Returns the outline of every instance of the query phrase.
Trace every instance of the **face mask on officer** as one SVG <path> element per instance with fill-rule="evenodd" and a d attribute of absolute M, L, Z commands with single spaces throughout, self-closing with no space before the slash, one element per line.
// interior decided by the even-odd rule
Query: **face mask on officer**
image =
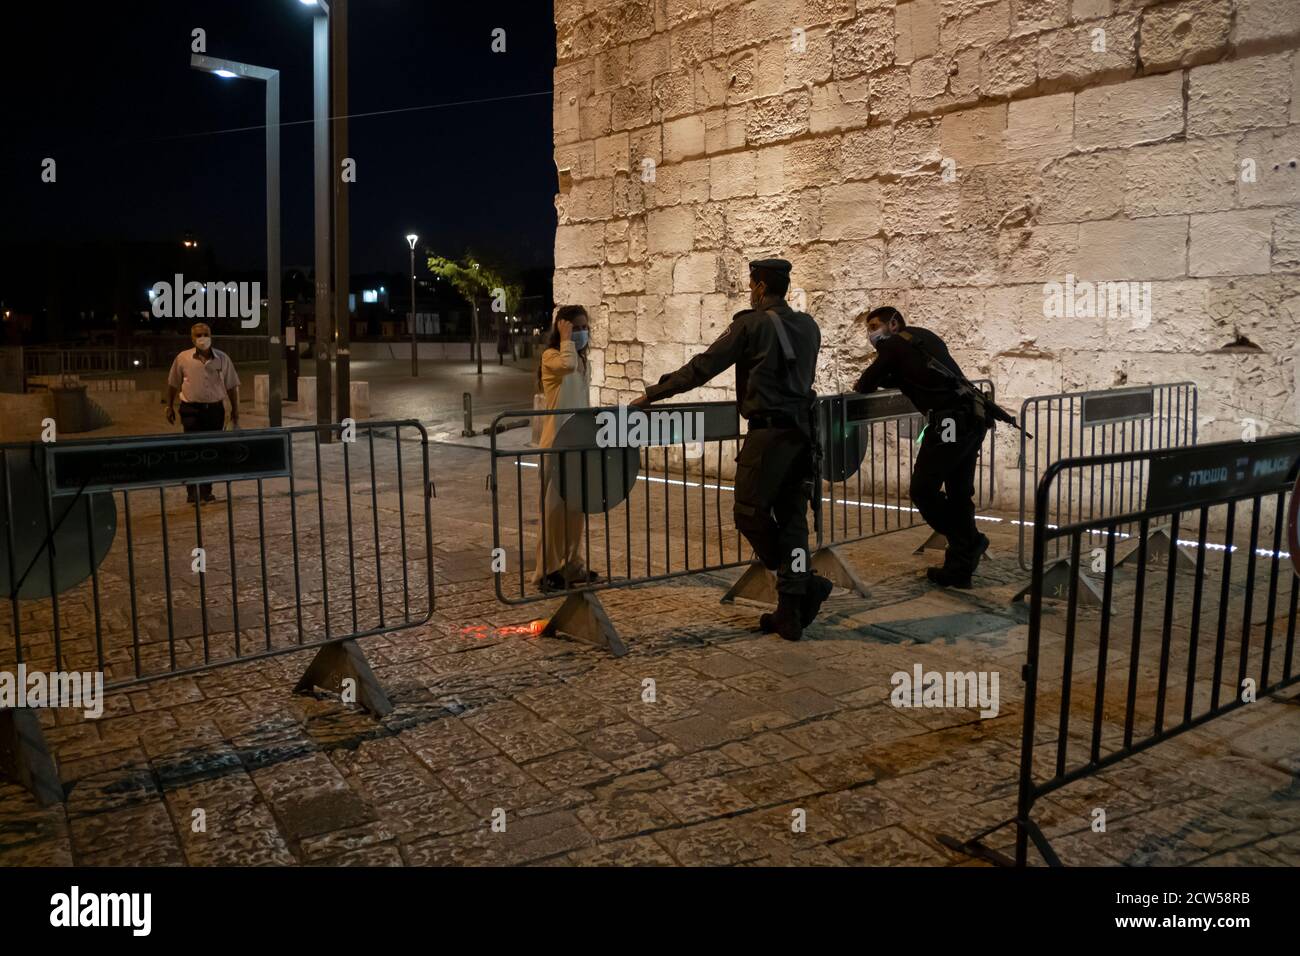
<path fill-rule="evenodd" d="M 882 326 L 874 331 L 868 331 L 868 338 L 873 347 L 878 350 L 882 341 L 889 336 L 889 332 L 886 326 Z"/>
<path fill-rule="evenodd" d="M 589 340 L 589 330 L 585 329 L 579 329 L 573 331 L 571 335 L 572 340 L 576 349 L 580 351 L 587 347 Z"/>

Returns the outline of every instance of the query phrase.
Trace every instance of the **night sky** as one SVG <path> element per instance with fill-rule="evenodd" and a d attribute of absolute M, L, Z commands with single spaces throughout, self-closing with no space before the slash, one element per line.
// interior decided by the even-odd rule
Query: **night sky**
<path fill-rule="evenodd" d="M 207 55 L 281 69 L 283 261 L 286 269 L 312 264 L 311 45 L 311 9 L 296 0 L 89 0 L 82 2 L 5 3 L 0 14 L 0 242 L 87 240 L 171 240 L 191 231 L 230 269 L 259 269 L 265 266 L 264 87 L 258 82 L 219 78 L 190 69 L 191 29 L 206 29 Z M 357 181 L 351 188 L 352 272 L 405 271 L 408 252 L 403 235 L 415 230 L 430 251 L 457 257 L 468 247 L 515 270 L 550 268 L 555 224 L 550 93 L 556 46 L 551 4 L 545 0 L 350 0 L 350 153 L 357 160 Z M 40 182 L 41 161 L 48 155 L 57 160 L 57 184 Z M 507 53 L 490 52 L 493 28 L 506 29 Z"/>

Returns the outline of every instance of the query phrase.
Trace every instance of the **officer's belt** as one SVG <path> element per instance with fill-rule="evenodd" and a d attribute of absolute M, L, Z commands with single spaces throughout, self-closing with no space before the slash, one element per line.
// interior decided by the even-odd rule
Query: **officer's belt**
<path fill-rule="evenodd" d="M 781 413 L 770 413 L 766 414 L 758 414 L 749 416 L 747 420 L 750 431 L 761 429 L 796 429 L 800 427 L 791 417 Z"/>

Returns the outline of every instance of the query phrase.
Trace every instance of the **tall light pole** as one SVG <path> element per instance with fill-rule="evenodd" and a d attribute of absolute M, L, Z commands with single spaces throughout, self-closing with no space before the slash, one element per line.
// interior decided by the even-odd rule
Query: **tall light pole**
<path fill-rule="evenodd" d="M 337 421 L 350 417 L 350 337 L 351 333 L 349 235 L 350 224 L 349 183 L 343 180 L 342 165 L 348 157 L 348 133 L 347 0 L 331 0 L 332 8 L 329 12 L 332 53 L 331 67 L 332 99 L 334 218 L 334 271 L 333 275 L 336 346 L 335 354 Z"/>
<path fill-rule="evenodd" d="M 414 253 L 416 244 L 419 236 L 413 233 L 405 236 L 410 248 L 410 318 L 411 340 L 411 373 L 413 377 L 418 377 L 418 363 L 416 325 Z"/>
<path fill-rule="evenodd" d="M 190 57 L 192 68 L 226 78 L 254 79 L 265 83 L 266 139 L 266 200 L 268 325 L 268 407 L 269 425 L 279 427 L 282 423 L 282 400 L 283 356 L 281 308 L 280 167 L 279 70 L 194 54 Z"/>
<path fill-rule="evenodd" d="M 333 307 L 331 275 L 331 235 L 330 202 L 331 195 L 329 113 L 329 8 L 325 0 L 299 0 L 313 9 L 313 141 L 314 163 L 315 273 L 315 329 L 317 416 L 318 425 L 329 425 L 333 420 L 330 348 L 332 343 Z M 332 429 L 320 428 L 321 441 L 331 441 Z"/>

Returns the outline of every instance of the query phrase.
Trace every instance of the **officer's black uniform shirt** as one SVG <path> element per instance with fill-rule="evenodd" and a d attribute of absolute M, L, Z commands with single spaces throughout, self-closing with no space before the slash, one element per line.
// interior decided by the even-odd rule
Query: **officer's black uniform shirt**
<path fill-rule="evenodd" d="M 765 307 L 738 311 L 729 327 L 708 349 L 646 389 L 647 397 L 652 401 L 662 400 L 702 385 L 734 364 L 736 368 L 736 389 L 740 414 L 748 420 L 754 416 L 781 416 L 800 427 L 805 427 L 820 343 L 820 328 L 809 314 L 796 311 L 783 301 L 770 307 L 783 323 L 795 355 L 793 376 L 788 373 L 779 338 Z"/>
<path fill-rule="evenodd" d="M 900 335 L 888 335 L 879 342 L 876 359 L 861 375 L 855 387 L 858 393 L 869 393 L 879 388 L 898 388 L 920 412 L 950 409 L 966 404 L 969 400 L 961 395 L 955 381 L 928 366 L 927 355 L 936 359 L 960 376 L 961 371 L 941 338 L 928 330 L 907 326 L 904 331 L 911 334 L 920 346 L 907 341 Z"/>

